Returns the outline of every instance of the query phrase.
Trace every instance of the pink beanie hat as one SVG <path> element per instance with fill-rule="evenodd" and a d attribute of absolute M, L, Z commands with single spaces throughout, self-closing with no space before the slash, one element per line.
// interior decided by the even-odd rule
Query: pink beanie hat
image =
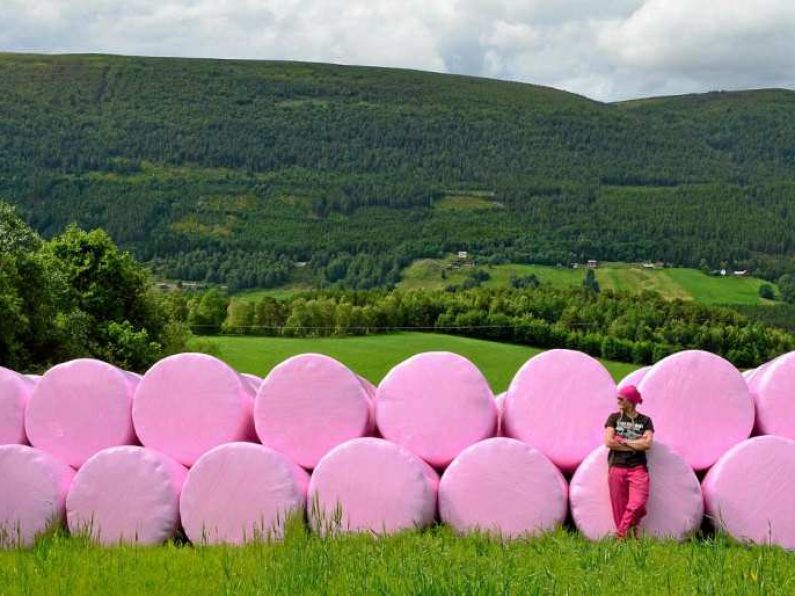
<path fill-rule="evenodd" d="M 629 401 L 635 405 L 641 404 L 643 402 L 641 394 L 635 385 L 628 385 L 621 388 L 618 392 L 618 396 L 625 399 Z"/>

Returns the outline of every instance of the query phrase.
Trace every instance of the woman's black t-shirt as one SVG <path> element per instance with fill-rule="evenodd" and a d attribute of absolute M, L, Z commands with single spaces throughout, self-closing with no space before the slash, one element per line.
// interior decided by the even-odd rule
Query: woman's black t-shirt
<path fill-rule="evenodd" d="M 605 423 L 605 428 L 615 428 L 615 435 L 627 440 L 635 440 L 641 438 L 646 431 L 655 431 L 651 418 L 638 412 L 633 419 L 623 413 L 617 412 L 610 414 Z M 646 453 L 643 451 L 622 451 L 610 449 L 608 456 L 608 462 L 610 466 L 623 467 L 633 467 L 647 464 Z"/>

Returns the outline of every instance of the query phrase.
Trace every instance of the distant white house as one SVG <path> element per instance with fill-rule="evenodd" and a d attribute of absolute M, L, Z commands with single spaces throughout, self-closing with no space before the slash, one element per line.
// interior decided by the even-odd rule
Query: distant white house
<path fill-rule="evenodd" d="M 466 260 L 468 257 L 468 252 L 466 251 L 458 251 L 458 258 L 462 260 Z"/>
<path fill-rule="evenodd" d="M 745 277 L 749 275 L 749 274 L 748 270 L 741 270 L 737 271 L 733 271 L 733 275 L 739 277 Z"/>
<path fill-rule="evenodd" d="M 649 269 L 655 269 L 655 264 L 649 262 L 645 262 L 643 263 L 642 264 L 642 268 Z"/>
<path fill-rule="evenodd" d="M 589 259 L 591 260 L 588 260 L 586 266 L 593 269 L 598 268 L 598 261 L 593 259 Z"/>

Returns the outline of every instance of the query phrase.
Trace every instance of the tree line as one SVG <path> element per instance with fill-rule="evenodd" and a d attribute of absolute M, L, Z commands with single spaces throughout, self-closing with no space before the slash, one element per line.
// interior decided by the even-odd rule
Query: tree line
<path fill-rule="evenodd" d="M 676 351 L 687 349 L 704 349 L 723 356 L 739 367 L 756 366 L 795 348 L 795 334 L 751 319 L 733 309 L 678 300 L 670 301 L 653 292 L 632 294 L 596 289 L 591 280 L 578 289 L 561 290 L 529 283 L 522 286 L 502 289 L 473 288 L 450 291 L 320 291 L 303 293 L 280 301 L 267 295 L 256 301 L 240 298 L 229 298 L 214 288 L 188 301 L 188 322 L 197 334 L 217 333 L 301 337 L 385 333 L 408 329 L 449 333 L 490 340 L 530 345 L 543 348 L 567 348 L 579 350 L 598 357 L 639 364 L 650 364 Z"/>
<path fill-rule="evenodd" d="M 190 332 L 186 323 L 187 311 L 178 296 L 161 293 L 153 289 L 148 271 L 127 252 L 119 251 L 107 233 L 99 229 L 87 232 L 73 226 L 49 240 L 44 240 L 25 224 L 10 205 L 0 201 L 0 365 L 21 371 L 41 371 L 59 362 L 81 357 L 99 358 L 129 370 L 143 371 L 164 355 L 184 350 Z"/>

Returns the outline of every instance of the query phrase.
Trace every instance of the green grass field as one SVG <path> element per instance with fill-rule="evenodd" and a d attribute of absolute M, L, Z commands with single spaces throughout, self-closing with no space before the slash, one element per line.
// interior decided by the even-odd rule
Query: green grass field
<path fill-rule="evenodd" d="M 337 338 L 226 337 L 202 338 L 202 342 L 210 342 L 219 348 L 219 357 L 238 370 L 263 376 L 274 366 L 288 357 L 305 352 L 322 353 L 336 358 L 364 377 L 377 384 L 394 365 L 414 354 L 426 351 L 441 350 L 450 351 L 463 355 L 476 364 L 489 381 L 495 393 L 504 391 L 515 373 L 524 362 L 541 351 L 536 348 L 433 333 L 406 332 L 395 334 Z M 637 365 L 608 361 L 604 361 L 605 366 L 617 380 L 635 369 Z"/>
<path fill-rule="evenodd" d="M 252 302 L 256 302 L 266 295 L 276 299 L 281 300 L 289 298 L 296 294 L 313 289 L 310 285 L 302 283 L 292 283 L 287 285 L 268 289 L 259 289 L 247 290 L 236 293 L 234 297 L 246 299 Z"/>
<path fill-rule="evenodd" d="M 96 594 L 129 595 L 154 594 L 340 594 L 440 594 L 618 594 L 628 589 L 639 594 L 791 594 L 795 586 L 795 554 L 776 548 L 737 546 L 722 538 L 692 541 L 681 544 L 650 540 L 589 543 L 575 533 L 562 530 L 534 539 L 503 543 L 481 536 L 457 537 L 445 528 L 437 527 L 430 530 L 377 538 L 366 535 L 322 538 L 294 528 L 281 544 L 252 544 L 242 547 L 193 547 L 170 544 L 163 547 L 96 547 L 79 540 L 58 536 L 42 540 L 31 551 L 0 551 L 0 595 Z"/>
<path fill-rule="evenodd" d="M 763 304 L 771 302 L 759 297 L 759 287 L 767 282 L 758 278 L 729 276 L 723 277 L 709 276 L 697 270 L 684 268 L 646 269 L 621 263 L 605 263 L 596 270 L 596 278 L 602 288 L 621 291 L 638 292 L 646 290 L 656 291 L 668 299 L 693 300 L 710 304 Z M 505 264 L 479 267 L 489 273 L 491 278 L 482 284 L 486 287 L 507 287 L 512 276 L 520 277 L 534 273 L 543 284 L 558 288 L 580 287 L 587 269 L 536 265 Z M 451 269 L 445 267 L 452 259 L 423 259 L 415 261 L 404 270 L 402 280 L 397 286 L 402 289 L 442 289 L 449 285 L 462 283 L 471 268 Z"/>

